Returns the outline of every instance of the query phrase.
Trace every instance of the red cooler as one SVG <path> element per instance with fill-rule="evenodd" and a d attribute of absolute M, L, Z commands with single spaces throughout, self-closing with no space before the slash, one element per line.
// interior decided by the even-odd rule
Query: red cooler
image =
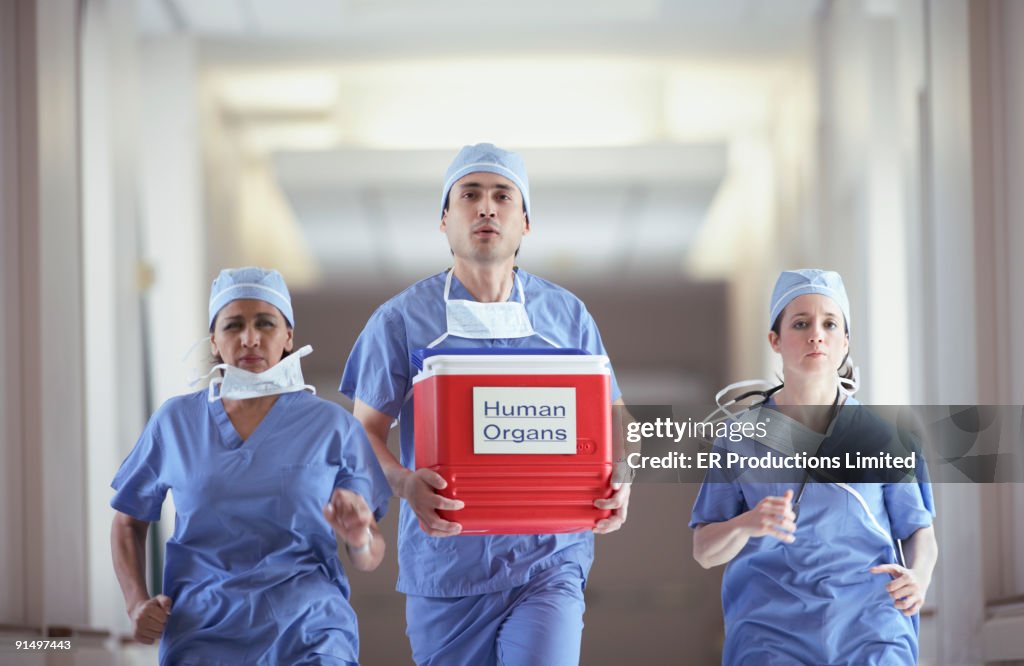
<path fill-rule="evenodd" d="M 610 497 L 612 468 L 610 371 L 607 357 L 590 355 L 580 350 L 506 349 L 418 350 L 412 360 L 421 370 L 414 379 L 416 466 L 435 470 L 449 483 L 439 494 L 464 501 L 464 510 L 438 512 L 442 518 L 462 524 L 463 534 L 532 534 L 577 532 L 591 529 L 612 512 L 594 507 L 593 500 Z"/>

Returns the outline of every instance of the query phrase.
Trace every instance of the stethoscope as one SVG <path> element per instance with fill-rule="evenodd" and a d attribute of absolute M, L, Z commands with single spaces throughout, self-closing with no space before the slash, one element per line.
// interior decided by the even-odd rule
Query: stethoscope
<path fill-rule="evenodd" d="M 764 406 L 772 396 L 784 387 L 783 383 L 765 390 L 760 389 L 750 390 L 723 404 L 720 400 L 729 390 L 764 382 L 753 380 L 730 385 L 721 391 L 715 397 L 719 406 L 716 412 L 750 398 L 761 397 L 760 401 L 755 402 L 746 409 L 753 409 Z M 882 526 L 872 512 L 863 496 L 847 483 L 836 483 L 835 485 L 850 494 L 864 510 L 871 522 L 872 528 L 888 540 L 893 551 L 895 561 L 906 567 L 905 560 L 901 541 L 895 539 Z M 792 505 L 795 523 L 799 517 L 801 501 L 811 478 L 810 470 L 806 470 Z M 844 391 L 841 385 L 830 410 L 829 419 L 829 426 L 826 431 L 826 436 L 832 429 L 841 407 L 840 400 L 842 394 L 853 394 L 850 390 Z M 817 458 L 827 436 L 819 444 L 814 454 Z M 858 384 L 856 371 L 851 388 L 855 390 Z"/>
<path fill-rule="evenodd" d="M 768 389 L 755 389 L 747 391 L 722 404 L 721 400 L 728 391 L 743 386 L 762 384 L 759 380 L 751 380 L 730 385 L 719 391 L 715 398 L 719 407 L 710 415 L 703 420 L 710 421 L 712 416 L 719 411 L 725 411 L 727 408 L 752 398 L 759 398 L 746 407 L 747 411 L 765 406 L 772 396 L 784 388 L 784 382 Z M 800 504 L 810 478 L 810 472 L 806 470 L 792 505 L 792 509 L 795 515 L 794 523 L 799 516 Z M 841 392 L 837 390 L 836 397 L 831 407 L 828 420 L 830 427 L 838 411 Z M 824 439 L 819 444 L 814 454 L 815 458 L 819 455 Z"/>
<path fill-rule="evenodd" d="M 810 471 L 806 469 L 804 475 L 794 500 L 792 508 L 794 515 L 794 523 L 798 521 L 800 510 L 800 504 L 808 483 L 811 477 Z M 837 393 L 833 403 L 830 409 L 828 420 L 829 426 L 826 430 L 826 437 L 822 439 L 814 453 L 815 458 L 819 456 L 822 447 L 827 439 L 827 434 L 831 429 L 833 423 L 838 413 L 841 393 L 837 388 Z M 781 385 L 769 391 L 769 395 L 778 391 L 783 386 Z"/>

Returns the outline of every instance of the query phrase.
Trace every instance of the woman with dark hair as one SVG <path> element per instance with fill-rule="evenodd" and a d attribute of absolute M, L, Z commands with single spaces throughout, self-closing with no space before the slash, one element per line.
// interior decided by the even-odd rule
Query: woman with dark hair
<path fill-rule="evenodd" d="M 357 664 L 358 634 L 355 614 L 348 601 L 349 587 L 339 557 L 342 550 L 356 569 L 371 570 L 379 565 L 386 547 L 375 522 L 383 515 L 390 492 L 361 425 L 346 411 L 305 391 L 299 360 L 311 350 L 308 346 L 292 354 L 294 314 L 286 284 L 278 271 L 246 268 L 223 270 L 212 285 L 209 304 L 210 346 L 220 372 L 207 389 L 169 399 L 154 415 L 114 479 L 112 542 L 113 561 L 136 639 L 146 644 L 160 639 L 160 664 Z M 162 595 L 150 596 L 145 579 L 145 545 L 150 523 L 158 519 L 168 489 L 173 493 L 176 515 L 174 534 L 167 543 Z"/>
<path fill-rule="evenodd" d="M 854 483 L 837 472 L 830 477 L 815 475 L 805 469 L 711 470 L 706 477 L 693 508 L 690 525 L 694 530 L 693 556 L 705 568 L 726 564 L 722 593 L 725 626 L 724 665 L 815 664 L 917 664 L 918 618 L 937 558 L 932 493 L 921 459 L 917 467 L 893 482 Z M 768 343 L 782 358 L 784 384 L 768 392 L 757 418 L 785 437 L 744 438 L 741 442 L 716 441 L 715 446 L 745 457 L 822 456 L 839 443 L 868 449 L 891 442 L 892 429 L 865 409 L 857 409 L 840 373 L 848 370 L 850 306 L 841 278 L 836 272 L 808 269 L 783 272 L 776 283 L 770 308 Z"/>

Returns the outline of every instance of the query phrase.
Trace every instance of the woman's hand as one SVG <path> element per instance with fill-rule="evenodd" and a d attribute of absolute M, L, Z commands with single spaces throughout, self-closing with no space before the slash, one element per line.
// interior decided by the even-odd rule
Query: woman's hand
<path fill-rule="evenodd" d="M 923 581 L 915 571 L 897 564 L 888 564 L 871 567 L 870 572 L 876 574 L 889 574 L 893 580 L 886 584 L 886 589 L 893 600 L 896 608 L 902 611 L 904 615 L 911 616 L 919 612 L 924 603 L 930 581 Z"/>
<path fill-rule="evenodd" d="M 769 536 L 786 543 L 795 542 L 796 516 L 792 508 L 793 490 L 787 490 L 783 496 L 769 496 L 764 498 L 752 509 L 724 522 L 699 524 L 694 532 L 693 553 L 695 559 L 704 569 L 728 563 L 741 552 L 751 538 Z"/>
<path fill-rule="evenodd" d="M 168 618 L 171 612 L 172 600 L 164 595 L 158 595 L 139 602 L 129 609 L 129 614 L 132 624 L 132 634 L 134 639 L 139 642 L 148 645 L 152 644 L 161 637 Z"/>
<path fill-rule="evenodd" d="M 372 512 L 362 496 L 351 491 L 336 487 L 330 499 L 323 509 L 323 515 L 334 531 L 340 547 L 344 545 L 352 564 L 361 571 L 371 571 L 379 566 L 384 554 L 386 546 L 383 537 L 380 533 Z"/>
<path fill-rule="evenodd" d="M 370 529 L 375 522 L 371 511 L 363 497 L 356 493 L 340 488 L 335 488 L 329 501 L 323 509 L 323 515 L 336 534 L 338 541 L 356 550 L 360 550 L 367 546 L 372 533 Z"/>
<path fill-rule="evenodd" d="M 783 496 L 769 496 L 764 498 L 752 509 L 734 519 L 736 527 L 746 530 L 748 537 L 757 537 L 770 536 L 786 543 L 791 543 L 795 542 L 796 516 L 792 508 L 793 490 L 786 490 Z"/>

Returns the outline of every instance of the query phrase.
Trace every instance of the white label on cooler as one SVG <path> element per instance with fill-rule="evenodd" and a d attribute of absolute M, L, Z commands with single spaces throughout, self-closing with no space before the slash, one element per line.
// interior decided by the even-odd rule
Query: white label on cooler
<path fill-rule="evenodd" d="M 562 388 L 540 387 L 473 387 L 473 400 L 474 454 L 575 454 L 577 450 L 576 433 L 576 389 L 572 387 Z"/>

